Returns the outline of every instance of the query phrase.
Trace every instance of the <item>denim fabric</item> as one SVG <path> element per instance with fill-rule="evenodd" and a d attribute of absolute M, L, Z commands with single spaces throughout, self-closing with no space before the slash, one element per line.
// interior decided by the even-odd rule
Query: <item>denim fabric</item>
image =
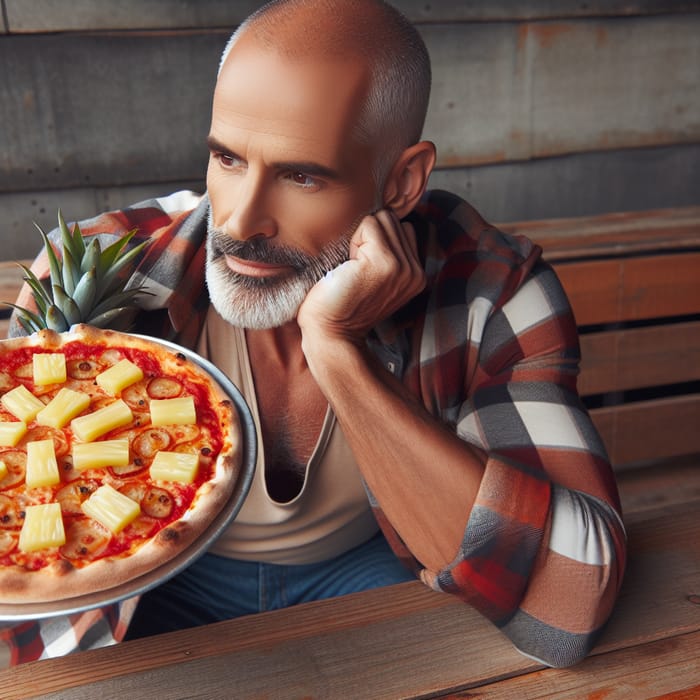
<path fill-rule="evenodd" d="M 186 570 L 161 586 L 143 595 L 125 639 L 132 639 L 162 632 L 177 630 L 254 613 L 277 609 L 304 602 L 336 596 L 415 579 L 413 575 L 398 560 L 380 533 L 367 542 L 333 559 L 314 564 L 302 565 L 281 565 L 235 560 L 207 553 Z"/>

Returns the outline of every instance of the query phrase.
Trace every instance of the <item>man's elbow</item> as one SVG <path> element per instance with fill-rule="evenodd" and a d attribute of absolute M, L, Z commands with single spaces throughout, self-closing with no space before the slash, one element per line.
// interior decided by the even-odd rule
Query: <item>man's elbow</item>
<path fill-rule="evenodd" d="M 563 667 L 575 665 L 584 659 L 593 648 L 614 610 L 624 574 L 626 554 L 626 541 L 622 523 L 609 507 L 589 502 L 584 517 L 579 519 L 579 528 L 574 527 L 573 519 L 567 523 L 570 542 L 567 548 L 560 528 L 559 536 L 553 530 L 548 547 L 542 551 L 518 610 L 505 624 L 499 626 L 522 653 L 548 666 Z"/>

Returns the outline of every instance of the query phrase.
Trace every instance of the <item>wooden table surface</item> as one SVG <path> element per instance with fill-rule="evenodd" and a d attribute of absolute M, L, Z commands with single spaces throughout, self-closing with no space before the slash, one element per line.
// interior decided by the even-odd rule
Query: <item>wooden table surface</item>
<path fill-rule="evenodd" d="M 0 673 L 0 698 L 100 699 L 155 698 L 312 698 L 316 699 L 385 698 L 588 698 L 593 699 L 700 698 L 700 504 L 696 501 L 667 504 L 629 516 L 630 566 L 615 615 L 591 657 L 571 669 L 546 669 L 518 653 L 496 629 L 463 603 L 413 582 L 219 623 L 60 658 L 30 663 Z"/>

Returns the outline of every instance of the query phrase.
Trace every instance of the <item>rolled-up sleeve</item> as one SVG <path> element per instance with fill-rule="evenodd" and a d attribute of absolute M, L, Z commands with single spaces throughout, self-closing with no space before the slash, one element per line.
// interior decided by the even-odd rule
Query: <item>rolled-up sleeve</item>
<path fill-rule="evenodd" d="M 457 422 L 457 434 L 486 453 L 485 472 L 470 515 L 460 551 L 453 562 L 442 571 L 423 574 L 430 586 L 459 595 L 497 625 L 521 652 L 551 666 L 566 666 L 578 662 L 589 652 L 613 608 L 621 584 L 625 561 L 625 537 L 616 485 L 606 451 L 576 391 L 579 355 L 576 325 L 565 296 L 552 269 L 541 264 L 505 305 L 491 313 L 479 335 L 478 368 L 474 371 Z"/>

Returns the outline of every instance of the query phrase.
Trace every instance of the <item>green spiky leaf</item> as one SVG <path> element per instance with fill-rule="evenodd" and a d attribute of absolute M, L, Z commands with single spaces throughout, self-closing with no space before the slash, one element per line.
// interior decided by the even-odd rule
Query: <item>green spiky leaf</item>
<path fill-rule="evenodd" d="M 64 332 L 70 329 L 70 325 L 65 317 L 57 305 L 53 304 L 48 307 L 45 318 L 46 320 L 46 327 L 57 332 Z"/>
<path fill-rule="evenodd" d="M 57 257 L 52 244 L 47 235 L 39 225 L 35 221 L 35 225 L 41 235 L 44 242 L 45 250 L 49 261 L 51 281 L 52 284 L 58 284 L 62 286 L 63 281 L 62 279 L 61 264 Z"/>
<path fill-rule="evenodd" d="M 59 227 L 61 231 L 64 249 L 69 249 L 72 256 L 75 260 L 81 260 L 85 253 L 85 246 L 78 223 L 74 224 L 73 232 L 70 231 L 63 217 L 60 208 L 58 211 L 58 219 Z"/>
<path fill-rule="evenodd" d="M 23 278 L 32 291 L 34 297 L 38 308 L 41 313 L 45 315 L 47 307 L 53 302 L 47 289 L 38 277 L 26 266 L 20 263 L 19 265 L 25 274 Z"/>
<path fill-rule="evenodd" d="M 31 311 L 23 308 L 13 303 L 3 302 L 8 306 L 16 310 L 18 320 L 25 330 L 29 328 L 28 333 L 32 333 L 46 327 L 43 318 Z"/>
<path fill-rule="evenodd" d="M 102 251 L 100 259 L 100 271 L 103 275 L 107 272 L 119 257 L 123 250 L 135 235 L 138 229 L 133 229 L 125 235 L 110 245 Z"/>
<path fill-rule="evenodd" d="M 136 261 L 150 240 L 144 241 L 130 249 L 128 248 L 138 230 L 132 230 L 102 250 L 99 237 L 95 235 L 86 242 L 77 223 L 70 230 L 60 210 L 58 214 L 60 246 L 54 247 L 48 235 L 36 223 L 43 241 L 49 265 L 49 280 L 40 280 L 29 268 L 20 264 L 36 305 L 36 311 L 13 305 L 18 322 L 26 332 L 30 333 L 45 327 L 61 332 L 78 322 L 118 329 L 129 329 L 136 315 L 135 301 L 142 294 L 148 294 L 141 286 L 124 289 L 133 273 Z"/>

